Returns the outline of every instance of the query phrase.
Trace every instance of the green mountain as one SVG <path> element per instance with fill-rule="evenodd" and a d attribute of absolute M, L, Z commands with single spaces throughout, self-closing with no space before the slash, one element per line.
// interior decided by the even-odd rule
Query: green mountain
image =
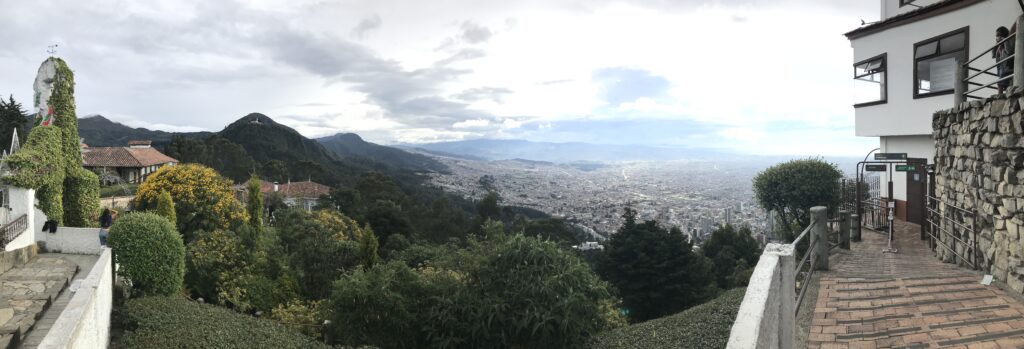
<path fill-rule="evenodd" d="M 126 146 L 129 140 L 151 140 L 156 147 L 162 148 L 169 144 L 173 136 L 202 137 L 210 136 L 211 132 L 177 133 L 141 128 L 134 128 L 110 120 L 101 115 L 93 115 L 79 119 L 79 136 L 84 139 L 86 144 L 96 147 L 107 147 Z"/>
<path fill-rule="evenodd" d="M 446 166 L 431 158 L 420 154 L 411 153 L 398 149 L 364 141 L 361 137 L 353 133 L 340 133 L 335 135 L 316 139 L 324 147 L 343 158 L 369 158 L 381 163 L 398 168 L 402 168 L 419 172 L 444 172 L 448 170 Z"/>

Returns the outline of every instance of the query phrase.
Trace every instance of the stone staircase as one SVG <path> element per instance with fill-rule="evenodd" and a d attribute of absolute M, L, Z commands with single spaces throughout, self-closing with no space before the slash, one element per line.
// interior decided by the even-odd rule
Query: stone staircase
<path fill-rule="evenodd" d="M 67 287 L 78 270 L 78 265 L 61 257 L 51 257 L 44 254 L 36 256 L 33 245 L 32 251 L 0 252 L 0 259 L 4 264 L 0 271 L 0 349 L 16 348 L 62 291 Z"/>

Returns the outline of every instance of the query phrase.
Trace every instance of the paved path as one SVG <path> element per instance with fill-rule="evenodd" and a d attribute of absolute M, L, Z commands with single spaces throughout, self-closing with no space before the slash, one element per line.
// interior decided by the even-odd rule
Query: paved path
<path fill-rule="evenodd" d="M 835 252 L 830 259 L 832 270 L 823 274 L 808 336 L 808 348 L 1024 348 L 1024 305 L 997 287 L 980 285 L 982 274 L 944 263 L 933 257 L 925 242 L 920 240 L 919 226 L 903 223 L 897 225 L 895 246 L 899 251 L 895 254 L 881 252 L 886 246 L 886 235 L 865 229 L 862 242 L 853 243 L 852 250 Z"/>
<path fill-rule="evenodd" d="M 70 299 L 75 294 L 70 287 L 63 289 L 52 303 L 50 307 L 43 312 L 30 331 L 29 330 L 20 343 L 19 348 L 24 349 L 30 349 L 38 347 L 56 320 L 66 307 Z M 98 255 L 45 254 L 41 256 L 52 257 L 59 257 L 65 260 L 75 263 L 79 268 L 77 273 L 73 276 L 72 283 L 76 280 L 84 279 L 89 274 L 99 257 Z"/>
<path fill-rule="evenodd" d="M 0 275 L 0 348 L 7 348 L 13 343 L 20 341 L 57 297 L 61 290 L 66 287 L 78 268 L 76 264 L 63 258 L 48 256 L 42 253 L 34 260 L 23 265 L 10 270 Z"/>

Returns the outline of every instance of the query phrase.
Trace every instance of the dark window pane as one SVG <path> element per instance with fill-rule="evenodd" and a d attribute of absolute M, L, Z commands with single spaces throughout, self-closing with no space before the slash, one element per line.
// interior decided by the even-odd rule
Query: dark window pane
<path fill-rule="evenodd" d="M 963 49 L 965 41 L 966 35 L 965 33 L 961 33 L 955 35 L 944 38 L 940 40 L 939 47 L 942 54 L 949 53 L 959 51 Z"/>
<path fill-rule="evenodd" d="M 917 47 L 915 55 L 915 58 L 920 58 L 935 54 L 937 51 L 938 41 L 934 41 L 922 45 Z"/>
<path fill-rule="evenodd" d="M 941 56 L 929 59 L 918 61 L 916 65 L 917 73 L 917 90 L 919 94 L 949 91 L 953 89 L 956 67 L 958 63 L 958 55 L 954 53 Z"/>

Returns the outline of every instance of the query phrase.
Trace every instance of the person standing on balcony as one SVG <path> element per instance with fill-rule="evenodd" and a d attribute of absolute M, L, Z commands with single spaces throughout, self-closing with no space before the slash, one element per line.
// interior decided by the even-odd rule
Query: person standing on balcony
<path fill-rule="evenodd" d="M 1015 51 L 1015 44 L 1014 40 L 1005 40 L 1009 35 L 1009 30 L 1002 26 L 996 29 L 996 35 L 997 43 L 1002 42 L 1002 44 L 998 44 L 993 52 L 993 58 L 998 62 L 1008 58 L 1011 59 L 997 65 L 997 75 L 1000 80 L 997 84 L 1000 95 L 1008 88 L 1011 82 L 1013 74 L 1014 66 L 1012 57 Z M 1012 27 L 1016 30 L 1016 24 Z M 1012 77 L 1007 79 L 1006 77 Z"/>

